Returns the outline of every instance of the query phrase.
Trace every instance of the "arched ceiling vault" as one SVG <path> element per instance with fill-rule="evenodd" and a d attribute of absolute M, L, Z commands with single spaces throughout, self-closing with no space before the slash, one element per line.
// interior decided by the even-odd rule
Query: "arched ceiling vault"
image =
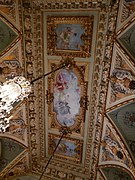
<path fill-rule="evenodd" d="M 44 174 L 42 179 L 91 180 L 105 180 L 126 179 L 131 180 L 135 179 L 135 104 L 134 102 L 135 96 L 135 1 L 133 0 L 86 0 L 49 0 L 51 1 L 43 0 L 0 0 L 0 81 L 3 82 L 8 78 L 21 74 L 27 78 L 30 82 L 36 78 L 68 62 L 68 67 L 62 68 L 46 77 L 39 80 L 32 84 L 32 91 L 27 99 L 22 102 L 17 103 L 12 113 L 13 117 L 10 121 L 10 126 L 4 134 L 0 134 L 0 176 L 4 179 L 22 180 L 35 179 L 39 179 L 43 169 L 48 161 L 60 138 L 63 129 L 68 127 L 69 133 L 63 137 L 56 151 L 54 156 Z"/>

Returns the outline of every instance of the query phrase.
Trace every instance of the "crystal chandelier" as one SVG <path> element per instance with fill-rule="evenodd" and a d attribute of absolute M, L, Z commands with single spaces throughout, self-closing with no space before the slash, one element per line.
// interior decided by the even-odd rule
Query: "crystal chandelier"
<path fill-rule="evenodd" d="M 29 81 L 27 80 L 22 76 L 18 76 L 11 79 L 10 79 L 5 82 L 0 84 L 0 133 L 3 132 L 5 132 L 6 129 L 9 125 L 9 121 L 11 118 L 10 114 L 12 109 L 14 108 L 16 103 L 22 100 L 23 100 L 26 96 L 27 98 L 31 90 L 31 85 Z"/>

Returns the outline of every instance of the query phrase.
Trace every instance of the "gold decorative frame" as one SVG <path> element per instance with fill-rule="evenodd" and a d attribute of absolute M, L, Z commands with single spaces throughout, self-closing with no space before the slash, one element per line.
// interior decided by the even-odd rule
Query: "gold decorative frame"
<path fill-rule="evenodd" d="M 88 84 L 85 78 L 88 79 L 84 76 L 87 74 L 88 75 L 87 71 L 88 67 L 88 64 L 83 64 L 76 65 L 75 61 L 73 61 L 70 57 L 69 59 L 68 57 L 64 59 L 66 60 L 51 62 L 49 66 L 50 66 L 51 71 L 53 71 L 53 69 L 58 68 L 67 61 L 69 61 L 69 65 L 68 68 L 71 69 L 69 68 L 73 69 L 76 74 L 78 78 L 78 84 L 79 84 L 81 89 L 80 102 L 80 110 L 78 115 L 76 115 L 76 121 L 74 125 L 70 127 L 69 126 L 69 130 L 74 131 L 74 133 L 81 134 L 79 135 L 83 136 L 84 127 L 85 119 L 85 115 L 88 105 L 89 105 L 87 93 Z M 57 130 L 59 129 L 60 130 L 63 126 L 58 123 L 57 119 L 56 114 L 53 110 L 53 83 L 55 82 L 55 78 L 57 74 L 59 71 L 52 73 L 50 78 L 48 78 L 48 90 L 46 94 L 46 97 L 48 105 L 48 128 L 52 130 L 52 129 Z"/>
<path fill-rule="evenodd" d="M 74 157 L 61 154 L 57 153 L 57 150 L 55 153 L 55 157 L 58 158 L 63 159 L 64 157 L 64 160 L 76 162 L 74 163 L 81 163 L 82 159 L 83 143 L 83 141 L 78 139 L 73 139 L 69 137 L 64 138 L 62 139 L 67 142 L 71 142 L 75 144 L 76 146 L 76 155 Z M 52 155 L 50 154 L 52 154 L 54 149 L 55 149 L 54 139 L 55 139 L 59 140 L 60 138 L 60 136 L 58 135 L 48 134 L 48 140 L 49 144 L 48 149 L 48 154 Z"/>
<path fill-rule="evenodd" d="M 72 16 L 68 17 L 64 16 L 47 16 L 47 54 L 50 55 L 55 55 L 60 56 L 65 55 L 69 55 L 69 54 L 73 56 L 74 57 L 90 57 L 91 55 L 92 33 L 93 35 L 93 24 L 94 16 L 90 15 L 92 16 Z M 55 46 L 57 38 L 57 35 L 55 31 L 58 24 L 71 24 L 69 25 L 78 24 L 76 25 L 80 24 L 84 29 L 86 31 L 82 34 L 81 38 L 85 44 L 80 47 L 80 50 L 61 50 L 63 49 L 57 50 Z"/>

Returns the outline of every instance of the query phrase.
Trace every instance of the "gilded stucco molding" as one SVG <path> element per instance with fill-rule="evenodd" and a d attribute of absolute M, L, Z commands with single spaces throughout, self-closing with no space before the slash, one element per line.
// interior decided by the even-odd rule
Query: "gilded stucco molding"
<path fill-rule="evenodd" d="M 34 39 L 33 30 L 33 11 L 29 3 L 27 7 L 24 1 L 23 4 L 23 14 L 22 19 L 24 23 L 23 30 L 24 37 L 23 38 L 23 44 L 25 55 L 24 53 L 25 61 L 25 69 L 26 75 L 29 81 L 31 82 L 35 77 L 36 76 L 37 78 L 37 72 L 36 70 L 36 75 L 34 71 L 36 58 L 33 50 L 34 44 L 33 37 Z M 33 157 L 37 156 L 38 152 L 37 151 L 37 131 L 36 114 L 35 110 L 36 110 L 37 105 L 35 102 L 35 93 L 34 95 L 35 88 L 36 87 L 32 86 L 32 90 L 28 100 L 27 103 L 27 109 L 26 113 L 28 121 L 29 129 L 28 128 L 29 134 L 29 143 L 28 141 L 29 147 L 29 159 L 30 157 L 29 161 L 31 162 L 33 158 Z M 31 166 L 31 163 L 30 164 Z"/>
<path fill-rule="evenodd" d="M 37 8 L 38 6 L 41 10 L 52 9 L 74 9 L 89 8 L 95 8 L 99 7 L 100 8 L 102 6 L 107 4 L 108 6 L 110 2 L 111 1 L 103 0 L 105 1 L 97 0 L 86 0 L 88 1 L 82 0 L 78 0 L 76 3 L 76 0 L 64 0 L 64 2 L 61 0 L 57 0 L 57 2 L 54 0 L 49 0 L 51 1 L 45 0 L 47 1 L 41 0 L 34 0 L 33 3 L 34 3 Z"/>
<path fill-rule="evenodd" d="M 45 141 L 44 123 L 45 119 L 44 111 L 44 107 L 45 99 L 44 101 L 45 93 L 44 82 L 42 78 L 40 81 L 39 79 L 37 83 L 36 81 L 36 90 L 35 88 L 36 96 L 36 102 L 37 100 L 36 109 L 36 118 L 38 121 L 38 127 L 37 125 L 39 132 L 37 139 L 37 144 L 39 144 L 39 148 L 37 149 L 38 153 L 38 157 L 39 155 L 40 159 L 44 159 L 42 158 L 45 157 L 45 150 L 43 145 Z M 35 32 L 34 40 L 34 44 L 35 50 L 34 54 L 35 58 L 35 64 L 34 68 L 36 72 L 36 77 L 40 76 L 44 74 L 44 64 L 43 49 L 42 44 L 43 46 L 43 40 L 42 23 L 42 16 L 41 11 L 37 9 L 33 9 L 33 18 L 35 22 L 34 25 L 34 34 Z"/>
<path fill-rule="evenodd" d="M 91 170 L 91 178 L 95 180 L 96 162 L 98 162 L 98 159 L 97 159 L 99 152 L 100 141 L 102 129 L 103 123 L 103 111 L 104 113 L 106 95 L 107 91 L 108 81 L 106 81 L 108 77 L 110 68 L 111 60 L 113 45 L 113 40 L 112 42 L 115 33 L 116 21 L 117 14 L 118 8 L 118 1 L 116 5 L 115 3 L 115 6 L 110 6 L 108 9 L 108 16 L 109 14 L 108 21 L 108 31 L 104 35 L 106 42 L 105 46 L 106 46 L 104 54 L 104 59 L 99 61 L 100 56 L 98 56 L 97 61 L 101 63 L 103 68 L 102 71 L 102 75 L 103 79 L 101 79 L 100 85 L 100 89 L 99 100 L 98 105 L 96 105 L 94 106 L 98 108 L 97 114 L 95 114 L 96 118 L 95 120 L 95 117 L 91 117 L 94 119 L 92 119 L 93 125 L 95 121 L 95 134 L 93 138 L 94 140 L 95 138 L 93 149 L 93 161 L 91 164 L 92 169 Z M 98 92 L 97 88 L 95 87 L 93 87 L 95 92 Z M 92 94 L 97 97 L 98 94 Z M 94 108 L 93 106 L 93 112 L 96 112 Z M 101 54 L 101 50 L 99 50 L 100 55 Z M 97 66 L 96 64 L 95 68 Z M 96 73 L 96 69 L 95 72 Z M 96 76 L 96 74 L 94 75 Z M 98 81 L 98 78 L 97 79 Z"/>

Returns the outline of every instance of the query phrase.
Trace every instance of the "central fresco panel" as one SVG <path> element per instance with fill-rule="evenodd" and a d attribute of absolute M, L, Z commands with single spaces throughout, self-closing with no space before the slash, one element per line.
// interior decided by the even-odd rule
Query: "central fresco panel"
<path fill-rule="evenodd" d="M 93 16 L 92 15 L 88 16 L 47 16 L 47 54 L 53 57 L 52 59 L 48 59 L 48 63 L 49 71 L 53 71 L 55 69 L 60 67 L 65 64 L 69 64 L 68 65 L 51 74 L 51 77 L 48 78 L 48 89 L 47 93 L 48 111 L 48 143 L 48 152 L 51 156 L 61 136 L 60 132 L 64 129 L 68 129 L 70 133 L 65 137 L 61 141 L 55 153 L 55 157 L 62 158 L 68 161 L 72 161 L 76 163 L 82 163 L 82 158 L 84 142 L 84 132 L 86 112 L 88 103 L 87 91 L 88 87 L 88 75 L 89 63 L 84 61 L 80 62 L 79 58 L 85 58 L 91 56 L 91 49 L 93 25 Z M 60 60 L 56 60 L 55 56 L 60 57 Z M 78 58 L 75 62 L 74 58 Z"/>
<path fill-rule="evenodd" d="M 90 65 L 90 58 L 92 58 L 92 41 L 93 35 L 94 17 L 93 13 L 86 13 L 81 15 L 77 13 L 71 14 L 70 12 L 66 13 L 68 14 L 62 13 L 55 14 L 56 13 L 45 13 L 44 19 L 46 24 L 45 29 L 45 38 L 44 40 L 46 49 L 45 50 L 45 61 L 47 61 L 47 67 L 45 67 L 47 72 L 52 71 L 51 75 L 47 78 L 47 91 L 46 95 L 47 103 L 48 104 L 46 109 L 47 115 L 47 129 L 48 147 L 46 151 L 48 155 L 52 155 L 61 137 L 63 130 L 68 130 L 68 134 L 62 138 L 58 147 L 55 152 L 55 157 L 65 161 L 80 164 L 84 163 L 85 154 L 84 156 L 86 141 L 86 129 L 85 129 L 88 120 L 86 119 L 88 111 L 87 112 L 89 103 L 88 98 L 88 81 L 90 76 L 89 71 L 92 67 Z M 58 68 L 57 72 L 54 70 Z"/>

